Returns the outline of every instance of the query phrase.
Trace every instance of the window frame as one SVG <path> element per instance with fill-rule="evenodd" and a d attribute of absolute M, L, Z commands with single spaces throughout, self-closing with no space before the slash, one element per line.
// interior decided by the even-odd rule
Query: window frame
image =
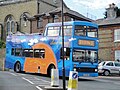
<path fill-rule="evenodd" d="M 71 25 L 64 25 L 64 36 L 72 36 L 73 26 Z M 60 36 L 62 36 L 62 26 L 61 29 Z M 70 32 L 71 31 L 70 33 L 66 32 L 68 30 L 68 28 Z M 69 27 L 70 27 L 71 28 L 69 28 Z"/>
<path fill-rule="evenodd" d="M 34 52 L 33 51 L 35 50 L 31 49 L 23 49 L 23 57 L 34 57 Z M 27 54 L 25 56 L 25 50 L 28 50 Z M 28 51 L 32 50 L 32 55 L 31 52 Z"/>
<path fill-rule="evenodd" d="M 37 28 L 40 29 L 38 28 L 43 28 L 43 18 L 42 17 L 38 17 L 37 24 Z"/>
<path fill-rule="evenodd" d="M 15 25 L 15 21 L 14 21 L 12 16 L 8 16 L 7 20 L 6 21 L 6 34 L 8 37 L 8 35 L 12 33 L 10 32 L 14 33 L 15 33 Z M 13 32 L 13 31 L 14 31 L 14 32 Z"/>
<path fill-rule="evenodd" d="M 120 60 L 120 50 L 115 50 L 115 61 Z"/>
<path fill-rule="evenodd" d="M 120 42 L 120 39 L 117 38 L 120 38 L 120 29 L 115 29 L 114 32 L 114 42 Z"/>
<path fill-rule="evenodd" d="M 60 35 L 60 26 L 51 26 L 47 27 L 47 31 L 46 36 L 51 37 L 61 36 Z M 50 35 L 52 34 L 48 35 L 50 30 L 51 31 L 53 32 L 57 30 L 58 30 L 57 35 L 52 35 L 54 34 Z M 53 29 L 50 29 L 48 28 L 52 28 Z M 54 29 L 55 28 L 57 29 Z"/>
<path fill-rule="evenodd" d="M 105 66 L 114 66 L 114 63 L 113 62 L 109 62 L 105 64 L 107 65 Z M 108 65 L 108 64 L 109 64 L 110 65 Z"/>
<path fill-rule="evenodd" d="M 44 59 L 46 55 L 45 56 L 45 49 L 34 49 L 34 58 L 37 58 Z M 35 50 L 39 50 L 39 56 L 36 56 L 35 54 Z M 40 52 L 43 50 L 44 52 Z"/>
<path fill-rule="evenodd" d="M 74 35 L 79 36 L 87 36 L 87 28 L 86 27 L 88 26 L 82 25 L 75 25 L 74 28 L 75 26 L 74 30 L 75 29 L 74 31 Z M 76 28 L 76 27 L 77 26 L 81 27 L 80 28 Z M 79 35 L 76 34 L 80 33 L 79 34 Z M 77 33 L 76 31 L 77 29 Z"/>
<path fill-rule="evenodd" d="M 92 37 L 97 38 L 98 36 L 98 29 L 94 27 L 90 26 L 87 26 L 87 35 L 88 37 Z M 95 35 L 93 36 L 89 35 L 89 33 L 93 33 Z"/>

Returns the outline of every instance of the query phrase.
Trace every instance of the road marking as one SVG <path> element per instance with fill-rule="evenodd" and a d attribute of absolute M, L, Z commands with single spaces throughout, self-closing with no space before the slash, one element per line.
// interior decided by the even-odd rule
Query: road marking
<path fill-rule="evenodd" d="M 18 73 L 20 74 L 17 75 L 22 76 L 27 76 L 24 74 Z"/>
<path fill-rule="evenodd" d="M 21 78 L 27 81 L 31 84 L 35 84 L 33 82 L 23 77 Z"/>
<path fill-rule="evenodd" d="M 40 80 L 44 82 L 51 83 L 51 82 L 46 80 L 40 79 L 36 77 L 33 77 L 37 80 Z"/>
<path fill-rule="evenodd" d="M 10 75 L 17 76 L 17 75 L 13 73 L 9 73 L 12 74 Z"/>
<path fill-rule="evenodd" d="M 38 86 L 35 87 L 39 90 L 44 90 L 42 89 Z"/>

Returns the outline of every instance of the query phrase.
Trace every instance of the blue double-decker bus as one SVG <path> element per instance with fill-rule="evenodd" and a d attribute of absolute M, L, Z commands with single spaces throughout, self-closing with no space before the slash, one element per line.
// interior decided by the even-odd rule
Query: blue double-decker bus
<path fill-rule="evenodd" d="M 19 72 L 23 71 L 27 72 L 36 73 L 46 74 L 50 75 L 51 69 L 53 68 L 57 68 L 59 71 L 59 75 L 62 76 L 63 61 L 62 48 L 62 23 L 60 22 L 56 23 L 50 23 L 46 25 L 45 31 L 43 35 L 36 34 L 22 35 L 9 35 L 6 40 L 6 51 L 5 68 L 9 68 L 14 70 L 15 72 Z M 90 22 L 82 21 L 72 21 L 68 22 L 64 22 L 64 52 L 65 74 L 67 78 L 69 75 L 69 71 L 76 69 L 76 72 L 77 70 L 79 76 L 86 77 L 97 77 L 98 75 L 98 25 L 94 23 Z"/>

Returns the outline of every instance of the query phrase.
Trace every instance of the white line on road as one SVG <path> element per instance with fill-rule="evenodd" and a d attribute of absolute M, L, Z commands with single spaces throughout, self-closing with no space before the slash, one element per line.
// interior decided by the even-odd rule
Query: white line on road
<path fill-rule="evenodd" d="M 36 77 L 33 77 L 37 80 L 40 80 L 44 82 L 51 83 L 51 82 L 46 80 L 40 79 Z"/>
<path fill-rule="evenodd" d="M 35 87 L 39 90 L 44 90 L 42 89 L 38 86 Z"/>
<path fill-rule="evenodd" d="M 23 77 L 21 78 L 27 81 L 31 84 L 35 84 L 33 82 Z"/>
<path fill-rule="evenodd" d="M 13 73 L 9 73 L 12 74 L 10 75 L 17 76 L 17 75 Z"/>

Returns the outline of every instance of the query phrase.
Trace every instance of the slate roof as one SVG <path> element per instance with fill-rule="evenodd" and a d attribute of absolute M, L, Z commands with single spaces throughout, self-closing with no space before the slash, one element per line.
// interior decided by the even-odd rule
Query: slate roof
<path fill-rule="evenodd" d="M 118 18 L 108 19 L 100 19 L 96 20 L 96 23 L 100 26 L 109 25 L 113 25 L 120 24 L 120 17 L 116 17 Z"/>

